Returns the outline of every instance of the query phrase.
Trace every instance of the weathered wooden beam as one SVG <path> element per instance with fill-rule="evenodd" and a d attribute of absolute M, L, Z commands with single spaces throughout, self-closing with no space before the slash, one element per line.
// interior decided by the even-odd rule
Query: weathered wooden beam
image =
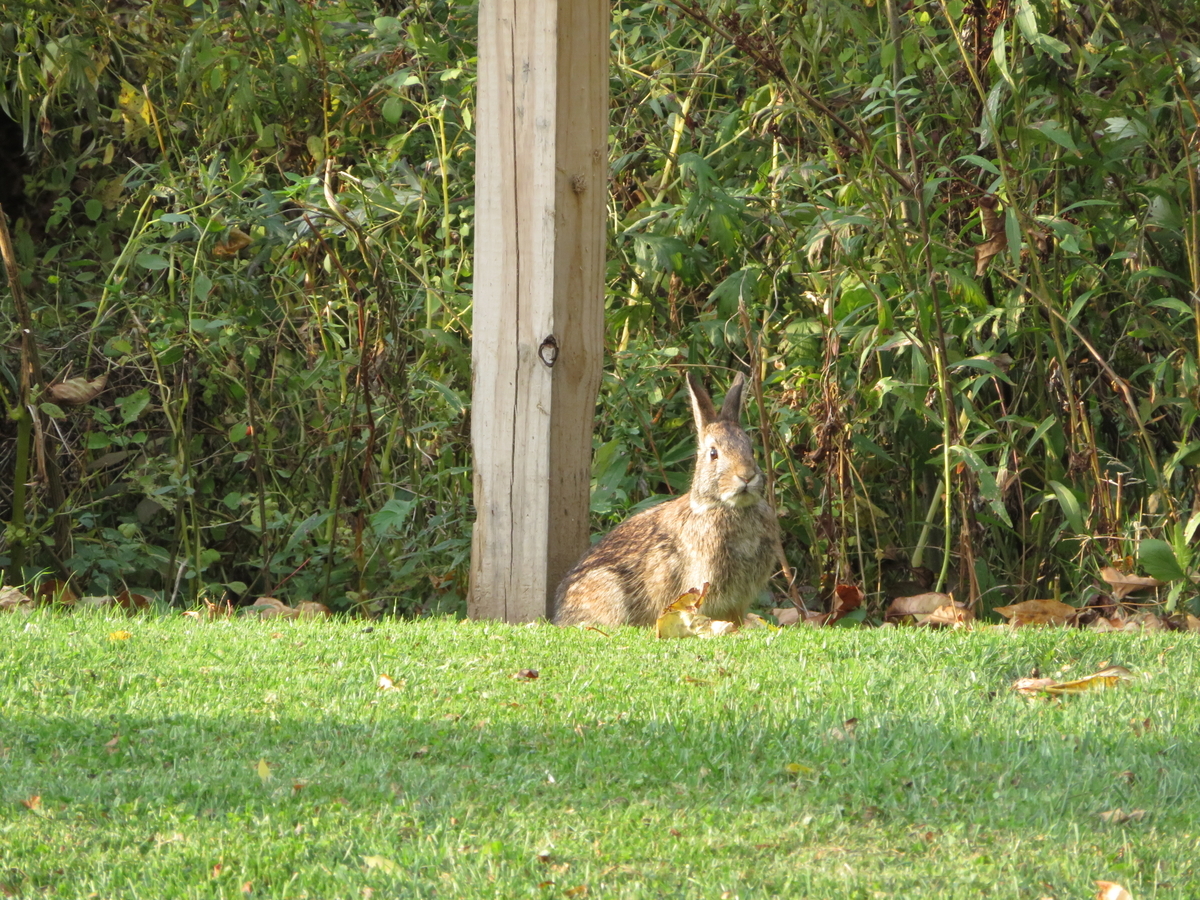
<path fill-rule="evenodd" d="M 608 56 L 610 9 L 608 0 L 480 0 L 473 329 L 472 431 L 476 517 L 473 534 L 469 612 L 473 616 L 525 622 L 549 614 L 556 584 L 587 545 L 592 422 L 603 357 L 603 295 L 607 169 Z"/>

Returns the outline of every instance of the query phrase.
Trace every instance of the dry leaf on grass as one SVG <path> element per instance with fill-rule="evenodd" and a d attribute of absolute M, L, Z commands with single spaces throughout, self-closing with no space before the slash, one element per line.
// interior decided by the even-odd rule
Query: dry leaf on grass
<path fill-rule="evenodd" d="M 1094 882 L 1098 889 L 1096 896 L 1096 900 L 1134 900 L 1129 891 L 1119 884 L 1107 881 L 1097 880 Z"/>
<path fill-rule="evenodd" d="M 1125 621 L 1121 630 L 1128 632 L 1154 632 L 1166 630 L 1167 626 L 1161 618 L 1152 612 L 1142 612 L 1131 617 Z"/>
<path fill-rule="evenodd" d="M 1134 809 L 1126 812 L 1119 808 L 1099 813 L 1099 816 L 1104 822 L 1115 825 L 1119 825 L 1131 822 L 1139 822 L 1147 815 L 1147 811 L 1143 809 Z"/>
<path fill-rule="evenodd" d="M 1164 586 L 1166 583 L 1157 579 L 1124 573 L 1115 567 L 1109 566 L 1101 569 L 1099 573 L 1102 579 L 1110 585 L 1113 599 L 1119 601 L 1129 594 L 1144 589 Z"/>
<path fill-rule="evenodd" d="M 1031 600 L 1004 607 L 996 607 L 994 611 L 1008 619 L 1012 628 L 1030 625 L 1066 625 L 1074 622 L 1079 610 L 1060 601 L 1045 599 L 1043 600 Z"/>
<path fill-rule="evenodd" d="M 948 594 L 937 592 L 927 592 L 920 594 L 893 599 L 884 613 L 885 620 L 902 618 L 906 616 L 912 616 L 921 622 L 920 617 L 926 617 L 939 608 L 953 603 L 953 598 Z"/>
<path fill-rule="evenodd" d="M 854 585 L 839 584 L 835 587 L 834 596 L 831 602 L 831 608 L 829 612 L 804 612 L 800 617 L 800 622 L 805 625 L 824 626 L 833 624 L 854 610 L 860 607 L 865 597 L 861 589 Z"/>
<path fill-rule="evenodd" d="M 680 596 L 665 609 L 656 621 L 656 634 L 658 638 L 710 637 L 731 633 L 738 627 L 730 622 L 710 619 L 699 611 L 708 587 L 707 582 L 701 590 L 692 589 Z"/>
<path fill-rule="evenodd" d="M 250 615 L 255 614 L 264 619 L 276 617 L 295 618 L 300 616 L 300 611 L 291 607 L 274 597 L 259 597 L 254 604 L 245 608 L 245 614 Z"/>
<path fill-rule="evenodd" d="M 0 612 L 19 612 L 28 614 L 34 610 L 34 601 L 16 588 L 8 587 L 0 587 Z"/>
<path fill-rule="evenodd" d="M 1012 688 L 1018 692 L 1023 694 L 1032 695 L 1041 693 L 1048 687 L 1056 683 L 1054 679 L 1046 678 L 1029 677 L 1018 679 L 1012 683 Z"/>
<path fill-rule="evenodd" d="M 256 772 L 259 777 L 264 783 L 272 778 L 272 774 L 270 764 L 263 758 L 260 759 L 256 765 Z"/>
<path fill-rule="evenodd" d="M 67 582 L 59 579 L 47 579 L 36 586 L 33 593 L 35 601 L 41 605 L 51 605 L 72 606 L 77 603 L 78 597 Z"/>
<path fill-rule="evenodd" d="M 115 604 L 130 613 L 134 613 L 138 611 L 149 609 L 151 604 L 150 597 L 124 589 L 113 597 Z"/>
<path fill-rule="evenodd" d="M 1074 694 L 1088 691 L 1116 687 L 1120 682 L 1133 679 L 1133 674 L 1123 666 L 1115 665 L 1083 678 L 1067 682 L 1059 682 L 1049 678 L 1022 678 L 1013 683 L 1012 688 L 1022 694 L 1036 694 L 1043 693 L 1053 695 Z"/>
<path fill-rule="evenodd" d="M 1134 676 L 1129 670 L 1122 666 L 1114 665 L 1081 679 L 1056 684 L 1046 688 L 1047 692 L 1056 694 L 1081 693 L 1090 690 L 1110 688 L 1116 686 L 1122 681 L 1132 680 Z"/>
<path fill-rule="evenodd" d="M 386 674 L 381 674 L 378 679 L 377 683 L 377 687 L 379 691 L 395 690 L 397 687 L 392 678 Z"/>
<path fill-rule="evenodd" d="M 794 607 L 788 608 L 773 608 L 770 613 L 775 617 L 777 624 L 781 627 L 797 625 L 800 621 L 801 617 L 801 611 Z"/>
<path fill-rule="evenodd" d="M 967 627 L 974 621 L 974 615 L 972 611 L 964 606 L 955 603 L 936 608 L 921 624 L 933 627 Z"/>
<path fill-rule="evenodd" d="M 388 874 L 398 874 L 400 871 L 400 866 L 395 862 L 388 858 L 376 855 L 363 856 L 364 866 L 368 869 L 377 869 Z"/>
<path fill-rule="evenodd" d="M 303 601 L 295 608 L 300 618 L 306 618 L 328 617 L 332 616 L 332 611 L 329 607 L 322 603 L 314 601 Z"/>

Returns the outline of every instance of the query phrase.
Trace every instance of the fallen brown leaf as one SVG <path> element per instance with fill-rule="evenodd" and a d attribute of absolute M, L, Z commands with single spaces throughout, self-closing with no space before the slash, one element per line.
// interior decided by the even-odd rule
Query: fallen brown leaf
<path fill-rule="evenodd" d="M 953 603 L 953 598 L 948 594 L 937 592 L 928 592 L 910 596 L 894 598 L 884 612 L 884 620 L 900 618 L 907 616 L 928 616 L 941 607 Z"/>
<path fill-rule="evenodd" d="M 1038 599 L 1007 606 L 994 608 L 994 611 L 1008 619 L 1012 627 L 1020 627 L 1028 625 L 1065 625 L 1073 622 L 1078 614 L 1078 609 L 1056 600 L 1046 599 Z"/>
<path fill-rule="evenodd" d="M 1056 683 L 1052 678 L 1037 678 L 1031 677 L 1018 679 L 1012 685 L 1013 689 L 1020 693 L 1030 695 L 1042 693 L 1048 687 Z"/>
<path fill-rule="evenodd" d="M 0 612 L 14 612 L 31 613 L 34 608 L 34 601 L 16 588 L 8 587 L 0 587 Z"/>
<path fill-rule="evenodd" d="M 800 611 L 794 607 L 788 608 L 773 608 L 771 612 L 780 627 L 797 625 L 800 621 Z"/>
<path fill-rule="evenodd" d="M 1135 615 L 1126 620 L 1121 630 L 1128 632 L 1156 632 L 1166 630 L 1166 626 L 1163 620 L 1155 614 L 1150 612 L 1143 612 Z"/>
<path fill-rule="evenodd" d="M 149 609 L 151 604 L 150 598 L 144 595 L 132 592 L 127 589 L 124 589 L 114 597 L 115 603 L 128 612 L 133 613 L 142 610 Z"/>
<path fill-rule="evenodd" d="M 256 614 L 262 619 L 275 617 L 294 618 L 300 616 L 300 611 L 291 607 L 274 597 L 259 597 L 254 604 L 246 608 L 247 614 Z"/>
<path fill-rule="evenodd" d="M 237 255 L 241 250 L 250 245 L 252 241 L 251 237 L 235 226 L 230 228 L 226 237 L 215 244 L 212 249 L 212 255 L 217 258 L 229 258 Z"/>
<path fill-rule="evenodd" d="M 23 806 L 32 811 L 38 811 L 42 808 L 42 803 L 40 795 L 33 795 L 28 798 L 20 800 L 19 803 Z"/>
<path fill-rule="evenodd" d="M 836 727 L 830 730 L 829 735 L 835 740 L 854 740 L 857 725 L 860 721 L 856 718 L 851 718 L 844 721 L 841 727 Z"/>
<path fill-rule="evenodd" d="M 953 603 L 939 607 L 927 616 L 921 624 L 933 627 L 965 627 L 974 621 L 974 615 L 971 610 L 957 604 Z"/>
<path fill-rule="evenodd" d="M 1129 594 L 1144 589 L 1164 586 L 1165 582 L 1153 578 L 1134 575 L 1125 573 L 1114 567 L 1110 566 L 1101 569 L 1099 573 L 1102 579 L 1110 585 L 1113 599 L 1119 601 Z"/>
<path fill-rule="evenodd" d="M 36 586 L 33 593 L 35 601 L 43 605 L 74 606 L 79 599 L 68 582 L 58 579 L 47 579 Z"/>
<path fill-rule="evenodd" d="M 1099 815 L 1104 822 L 1111 824 L 1121 824 L 1140 821 L 1146 816 L 1147 811 L 1143 809 L 1136 809 L 1126 812 L 1119 808 L 1113 810 L 1102 812 Z"/>

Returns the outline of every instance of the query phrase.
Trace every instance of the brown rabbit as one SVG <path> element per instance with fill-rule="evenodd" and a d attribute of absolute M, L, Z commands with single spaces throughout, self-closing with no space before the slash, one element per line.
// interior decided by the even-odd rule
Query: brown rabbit
<path fill-rule="evenodd" d="M 740 622 L 753 599 L 764 589 L 774 567 L 778 530 L 777 517 L 764 498 L 764 475 L 755 462 L 751 440 L 739 424 L 744 377 L 738 374 L 726 395 L 719 415 L 701 384 L 690 373 L 687 378 L 698 438 L 698 450 L 690 493 L 658 505 L 627 519 L 591 548 L 561 582 L 556 595 L 554 622 L 562 626 L 582 623 L 652 625 L 665 607 L 689 589 L 708 587 L 701 611 L 710 618 Z"/>

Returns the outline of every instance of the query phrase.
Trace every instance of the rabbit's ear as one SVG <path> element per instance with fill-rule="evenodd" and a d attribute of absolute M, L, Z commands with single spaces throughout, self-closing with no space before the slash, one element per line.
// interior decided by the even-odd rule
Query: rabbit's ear
<path fill-rule="evenodd" d="M 717 420 L 717 413 L 710 397 L 700 382 L 692 373 L 688 373 L 686 379 L 690 394 L 697 433 L 702 434 L 705 427 Z"/>
<path fill-rule="evenodd" d="M 740 417 L 741 403 L 745 377 L 742 373 L 738 373 L 725 396 L 719 418 L 723 421 L 738 424 Z"/>

